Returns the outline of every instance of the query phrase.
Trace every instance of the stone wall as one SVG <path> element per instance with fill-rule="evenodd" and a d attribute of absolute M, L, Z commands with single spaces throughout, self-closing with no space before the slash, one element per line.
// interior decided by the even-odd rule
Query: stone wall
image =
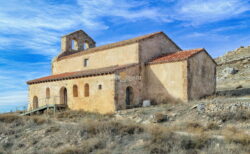
<path fill-rule="evenodd" d="M 140 67 L 138 66 L 134 66 L 136 67 L 129 68 L 125 70 L 121 71 L 120 71 L 116 74 L 117 78 L 115 89 L 116 97 L 116 102 L 117 110 L 125 109 L 131 107 L 135 106 L 140 104 L 142 100 L 142 92 L 141 94 L 142 88 L 142 82 L 140 74 Z M 130 106 L 126 106 L 126 88 L 128 87 L 132 87 L 133 95 L 133 99 Z"/>
<path fill-rule="evenodd" d="M 70 109 L 77 110 L 82 109 L 86 111 L 104 113 L 111 113 L 115 112 L 115 104 L 114 99 L 115 95 L 114 91 L 115 85 L 115 74 L 110 74 L 112 75 L 94 76 L 95 77 L 80 78 L 68 80 L 64 80 L 53 82 L 48 82 L 36 84 L 29 85 L 29 101 L 30 103 L 28 109 L 32 109 L 33 96 L 38 96 L 39 106 L 42 106 L 48 104 L 57 104 L 62 103 L 60 100 L 60 91 L 63 86 L 67 89 L 68 101 L 68 106 Z M 87 83 L 89 84 L 89 97 L 85 97 L 84 85 Z M 77 84 L 78 90 L 78 96 L 76 97 L 73 96 L 73 86 Z M 50 98 L 46 100 L 46 88 L 50 88 Z M 101 85 L 101 89 L 99 89 L 99 85 Z"/>
<path fill-rule="evenodd" d="M 159 35 L 157 35 L 151 38 L 141 41 L 139 45 L 140 45 L 140 60 L 143 64 L 143 62 L 147 62 L 153 58 L 163 55 L 163 54 L 172 53 L 176 52 L 181 50 L 178 46 L 163 34 Z"/>
<path fill-rule="evenodd" d="M 216 89 L 216 65 L 213 61 L 207 54 L 206 52 L 201 52 L 191 57 L 188 61 L 188 92 L 189 98 L 190 100 L 194 99 L 198 99 L 204 96 L 206 96 L 210 95 L 214 93 Z"/>

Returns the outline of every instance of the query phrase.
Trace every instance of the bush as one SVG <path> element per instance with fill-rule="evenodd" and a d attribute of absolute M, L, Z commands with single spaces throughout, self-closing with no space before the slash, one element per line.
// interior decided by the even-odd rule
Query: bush
<path fill-rule="evenodd" d="M 148 148 L 151 153 L 182 153 L 184 149 L 184 151 L 194 151 L 199 150 L 205 147 L 210 145 L 210 140 L 207 136 L 201 135 L 194 136 L 184 135 L 180 135 L 173 132 L 175 131 L 167 128 L 159 127 L 152 127 L 149 131 L 150 136 L 149 140 L 150 142 L 144 147 Z"/>
<path fill-rule="evenodd" d="M 41 125 L 49 121 L 43 117 L 39 116 L 32 116 L 31 118 L 34 123 L 38 125 Z"/>
<path fill-rule="evenodd" d="M 70 119 L 72 121 L 81 120 L 82 118 L 95 119 L 95 120 L 104 119 L 105 117 L 110 118 L 114 115 L 110 114 L 108 114 L 104 115 L 96 113 L 88 112 L 81 110 L 76 110 L 78 111 L 72 110 L 65 110 L 67 111 L 59 112 L 56 114 L 56 118 L 61 120 L 64 119 Z"/>
<path fill-rule="evenodd" d="M 233 112 L 219 112 L 210 114 L 209 116 L 214 118 L 215 117 L 222 120 L 223 122 L 230 121 L 245 121 L 250 119 L 250 111 L 246 110 L 239 110 L 241 111 Z"/>
<path fill-rule="evenodd" d="M 219 125 L 213 122 L 210 122 L 210 124 L 209 122 L 206 128 L 206 129 L 211 130 L 218 130 L 220 128 Z"/>
<path fill-rule="evenodd" d="M 57 153 L 59 154 L 88 154 L 92 152 L 97 151 L 99 149 L 104 149 L 105 147 L 105 141 L 101 139 L 96 138 L 92 138 L 92 139 L 87 140 L 83 142 L 82 143 L 79 147 L 77 146 L 72 146 L 64 148 Z"/>
<path fill-rule="evenodd" d="M 168 120 L 168 116 L 162 113 L 156 113 L 154 116 L 154 122 L 161 123 L 159 122 L 164 122 Z"/>
<path fill-rule="evenodd" d="M 196 122 L 189 122 L 187 123 L 186 124 L 186 128 L 185 129 L 190 132 L 195 133 L 201 133 L 205 131 L 205 129 L 200 123 Z"/>
<path fill-rule="evenodd" d="M 58 132 L 60 129 L 60 128 L 52 126 L 53 127 L 48 127 L 50 128 L 46 129 L 45 134 Z"/>
<path fill-rule="evenodd" d="M 98 121 L 100 122 L 94 121 L 88 121 L 90 120 L 86 121 L 82 124 L 82 128 L 83 128 L 81 132 L 82 136 L 85 134 L 91 135 L 93 136 L 99 134 L 103 134 L 103 133 L 111 135 L 125 135 L 129 134 L 130 135 L 140 133 L 144 131 L 144 128 L 141 126 L 133 123 L 127 122 L 126 124 L 122 122 L 110 121 Z"/>
<path fill-rule="evenodd" d="M 23 119 L 21 118 L 23 117 L 12 114 L 0 114 L 0 122 L 9 123 L 11 123 L 15 121 L 19 121 Z"/>
<path fill-rule="evenodd" d="M 250 135 L 243 132 L 239 130 L 234 127 L 228 127 L 230 128 L 226 128 L 223 132 L 224 135 L 226 140 L 231 143 L 241 144 L 242 145 L 246 146 L 250 146 Z"/>

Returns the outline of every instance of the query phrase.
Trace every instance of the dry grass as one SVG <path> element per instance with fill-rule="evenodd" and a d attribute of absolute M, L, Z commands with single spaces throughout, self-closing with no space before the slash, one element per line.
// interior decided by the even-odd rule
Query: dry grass
<path fill-rule="evenodd" d="M 222 133 L 225 137 L 225 138 L 228 142 L 233 143 L 240 144 L 244 146 L 250 146 L 250 135 L 248 134 L 247 134 L 241 130 L 238 129 L 234 127 L 229 127 L 225 129 L 224 129 Z"/>
<path fill-rule="evenodd" d="M 220 128 L 221 127 L 217 124 L 213 122 L 211 122 L 207 124 L 206 129 L 209 130 L 219 130 Z"/>
<path fill-rule="evenodd" d="M 130 135 L 141 133 L 145 130 L 144 129 L 143 126 L 129 122 L 123 123 L 125 122 L 109 121 L 104 121 L 100 122 L 87 120 L 88 121 L 83 122 L 82 124 L 82 128 L 81 132 L 82 134 L 86 133 L 93 136 L 98 134 L 102 134 L 117 135 L 115 134 L 125 135 L 129 134 Z"/>
<path fill-rule="evenodd" d="M 44 117 L 40 116 L 31 116 L 30 118 L 34 123 L 38 125 L 42 125 L 42 124 L 50 122 L 50 120 Z"/>
<path fill-rule="evenodd" d="M 166 115 L 162 113 L 156 113 L 154 116 L 155 123 L 156 121 L 158 123 L 167 121 L 168 119 L 167 115 Z"/>
<path fill-rule="evenodd" d="M 201 124 L 203 123 L 179 121 L 178 126 L 168 127 L 158 124 L 143 125 L 128 121 L 119 121 L 113 120 L 112 115 L 107 116 L 83 112 L 81 111 L 66 111 L 64 112 L 58 113 L 56 118 L 49 118 L 42 116 L 38 116 L 22 117 L 18 118 L 10 116 L 1 116 L 6 118 L 2 118 L 0 122 L 5 124 L 0 127 L 0 154 L 1 154 L 1 147 L 3 152 L 4 151 L 16 153 L 51 153 L 70 154 L 95 153 L 99 154 L 110 153 L 118 153 L 124 150 L 128 153 L 185 153 L 199 153 L 203 152 L 216 153 L 234 153 L 238 151 L 242 153 L 248 151 L 249 143 L 249 137 L 245 133 L 234 128 L 228 128 L 224 130 L 215 123 L 209 123 L 205 126 Z M 224 132 L 225 140 L 218 140 L 215 138 L 207 135 L 212 134 L 216 131 L 217 134 L 221 131 Z M 1 140 L 1 133 L 6 141 Z M 22 125 L 18 125 L 19 121 L 21 121 Z"/>
<path fill-rule="evenodd" d="M 102 115 L 97 113 L 88 112 L 81 110 L 76 111 L 72 110 L 65 110 L 67 111 L 59 112 L 56 114 L 56 118 L 59 120 L 66 120 L 66 121 L 68 120 L 72 122 L 73 121 L 75 122 L 80 120 L 84 118 L 92 119 L 97 120 L 109 119 L 113 117 L 113 115 L 111 114 Z M 52 116 L 53 118 L 53 115 Z"/>
<path fill-rule="evenodd" d="M 243 110 L 245 109 L 240 110 L 236 112 L 218 112 L 207 115 L 213 118 L 221 119 L 223 122 L 230 121 L 246 121 L 250 119 L 250 112 L 249 110 Z"/>
<path fill-rule="evenodd" d="M 196 135 L 194 136 L 186 134 L 187 135 L 180 135 L 175 133 L 175 129 L 174 128 L 170 128 L 155 126 L 157 127 L 151 127 L 148 131 L 149 135 L 150 133 L 149 143 L 144 146 L 151 152 L 149 153 L 185 153 L 188 151 L 192 153 L 192 152 L 196 152 L 206 147 L 211 145 L 209 137 L 208 137 L 203 134 Z M 197 127 L 197 125 L 192 125 L 192 127 Z"/>
<path fill-rule="evenodd" d="M 11 123 L 15 121 L 19 121 L 22 120 L 22 117 L 14 114 L 0 114 L 0 122 L 9 123 Z"/>
<path fill-rule="evenodd" d="M 105 141 L 99 138 L 93 138 L 89 139 L 83 142 L 82 143 L 80 146 L 69 146 L 59 150 L 58 154 L 88 154 L 94 151 L 96 152 L 97 151 L 100 149 L 104 149 L 106 147 L 105 142 Z"/>

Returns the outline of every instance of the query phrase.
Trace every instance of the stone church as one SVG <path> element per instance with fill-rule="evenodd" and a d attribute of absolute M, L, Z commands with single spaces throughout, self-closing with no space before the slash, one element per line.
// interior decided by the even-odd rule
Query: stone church
<path fill-rule="evenodd" d="M 89 112 L 108 113 L 113 113 L 119 110 L 140 106 L 144 100 L 149 100 L 154 103 L 167 103 L 173 101 L 178 101 L 187 102 L 190 100 L 197 99 L 214 93 L 216 86 L 216 63 L 204 48 L 188 50 L 183 50 L 166 35 L 162 32 L 158 32 L 118 42 L 96 47 L 96 42 L 87 34 L 84 31 L 80 30 L 61 37 L 61 51 L 58 56 L 52 60 L 52 75 L 28 81 L 29 88 L 29 104 L 28 109 L 31 110 L 49 104 L 63 104 L 70 109 L 77 110 L 81 109 Z"/>

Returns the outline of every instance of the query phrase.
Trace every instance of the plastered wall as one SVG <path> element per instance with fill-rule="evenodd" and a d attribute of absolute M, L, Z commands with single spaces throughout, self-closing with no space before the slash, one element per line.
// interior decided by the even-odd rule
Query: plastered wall
<path fill-rule="evenodd" d="M 144 94 L 144 98 L 147 99 L 153 100 L 154 102 L 161 103 L 166 103 L 170 101 L 176 100 L 180 100 L 185 102 L 188 100 L 187 93 L 187 61 L 179 61 L 181 62 L 177 62 L 167 63 L 157 64 L 147 65 L 145 69 L 145 77 L 144 81 L 145 83 L 144 90 L 145 90 Z"/>
<path fill-rule="evenodd" d="M 122 65 L 134 63 L 138 63 L 139 62 L 138 51 L 138 43 L 133 43 L 135 44 L 132 44 L 120 47 L 113 48 L 86 54 L 81 55 L 60 60 L 59 61 L 55 60 L 52 63 L 52 70 L 53 74 L 58 74 L 66 72 L 71 72 L 84 70 L 101 68 L 106 67 L 117 65 Z M 88 62 L 88 66 L 84 67 L 83 63 L 84 59 L 89 59 Z"/>
<path fill-rule="evenodd" d="M 81 78 L 69 80 L 64 80 L 53 82 L 48 82 L 36 84 L 29 85 L 29 101 L 30 103 L 28 108 L 32 110 L 32 105 L 33 97 L 37 95 L 39 102 L 39 106 L 43 106 L 47 103 L 52 104 L 60 104 L 60 90 L 63 86 L 67 89 L 68 101 L 68 106 L 70 109 L 77 110 L 82 109 L 86 111 L 102 113 L 111 113 L 115 112 L 114 92 L 115 84 L 115 74 L 110 74 L 112 75 L 94 76 L 96 77 Z M 89 97 L 84 97 L 84 86 L 85 82 L 89 84 Z M 73 85 L 78 85 L 78 97 L 73 97 Z M 50 99 L 46 99 L 46 88 L 50 88 Z M 101 90 L 98 89 L 98 85 L 103 85 Z"/>

